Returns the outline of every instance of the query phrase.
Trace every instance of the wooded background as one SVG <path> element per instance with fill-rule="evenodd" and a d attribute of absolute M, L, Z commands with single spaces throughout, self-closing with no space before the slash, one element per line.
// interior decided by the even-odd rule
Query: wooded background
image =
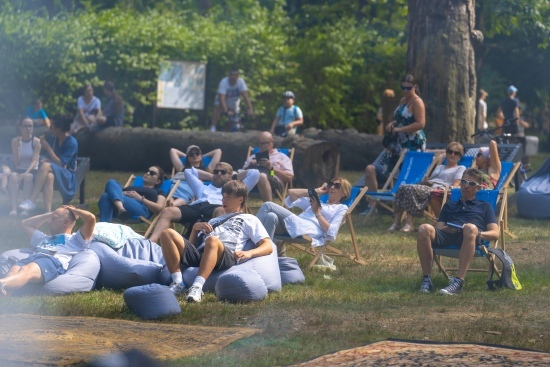
<path fill-rule="evenodd" d="M 296 103 L 304 110 L 306 126 L 321 128 L 356 128 L 359 132 L 376 132 L 375 117 L 384 88 L 392 88 L 400 96 L 399 81 L 409 67 L 419 67 L 406 58 L 409 42 L 425 42 L 421 57 L 428 60 L 432 52 L 439 49 L 444 57 L 433 58 L 423 67 L 443 70 L 460 61 L 462 56 L 448 53 L 435 43 L 443 41 L 437 33 L 414 32 L 414 22 L 438 21 L 450 31 L 451 25 L 444 22 L 455 4 L 471 7 L 470 19 L 474 24 L 466 29 L 454 29 L 455 35 L 475 29 L 483 34 L 484 40 L 472 46 L 475 52 L 474 77 L 477 82 L 475 90 L 448 83 L 447 79 L 438 78 L 441 100 L 430 101 L 430 108 L 441 108 L 456 102 L 454 94 L 475 93 L 482 87 L 489 92 L 489 114 L 493 115 L 509 84 L 518 86 L 520 100 L 527 104 L 526 115 L 537 127 L 548 113 L 550 77 L 549 73 L 550 5 L 548 0 L 488 0 L 443 2 L 423 18 L 410 17 L 420 11 L 421 1 L 391 0 L 368 1 L 258 0 L 117 0 L 79 1 L 57 0 L 0 0 L 0 119 L 14 120 L 20 117 L 24 108 L 35 98 L 42 98 L 48 114 L 73 112 L 84 84 L 93 83 L 97 97 L 104 98 L 100 85 L 106 80 L 113 80 L 127 104 L 126 125 L 150 128 L 152 124 L 159 66 L 162 60 L 186 60 L 207 62 L 206 111 L 157 110 L 157 126 L 176 129 L 204 129 L 207 125 L 219 80 L 226 75 L 230 66 L 238 66 L 250 89 L 256 117 L 245 122 L 249 128 L 266 129 L 271 122 L 285 90 L 293 90 L 297 96 Z M 444 141 L 452 137 L 460 138 L 469 134 L 473 116 L 471 105 L 466 109 L 454 109 L 457 114 L 467 116 L 464 120 L 431 120 L 428 108 L 428 129 L 435 139 Z M 431 82 L 428 73 L 419 72 L 420 93 Z M 456 126 L 447 128 L 458 123 L 464 132 L 458 134 Z"/>

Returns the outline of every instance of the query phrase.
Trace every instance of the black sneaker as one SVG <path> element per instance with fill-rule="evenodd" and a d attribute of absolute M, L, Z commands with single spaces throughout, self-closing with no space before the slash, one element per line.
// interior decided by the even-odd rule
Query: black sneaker
<path fill-rule="evenodd" d="M 424 276 L 420 288 L 420 292 L 423 293 L 429 293 L 433 291 L 434 287 L 433 283 L 432 282 L 431 277 L 427 276 Z"/>
<path fill-rule="evenodd" d="M 457 295 L 461 293 L 463 288 L 463 284 L 464 282 L 462 279 L 458 278 L 451 278 L 449 285 L 439 291 L 439 294 L 444 295 Z"/>

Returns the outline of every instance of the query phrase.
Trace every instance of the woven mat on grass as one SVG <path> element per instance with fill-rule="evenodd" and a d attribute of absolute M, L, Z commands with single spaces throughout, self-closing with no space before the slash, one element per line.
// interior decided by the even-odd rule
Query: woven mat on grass
<path fill-rule="evenodd" d="M 456 366 L 550 366 L 550 353 L 538 352 L 491 345 L 473 344 L 438 343 L 414 341 L 387 340 L 352 349 L 340 351 L 333 354 L 325 355 L 295 366 L 313 367 L 330 366 Z"/>
<path fill-rule="evenodd" d="M 89 317 L 63 317 L 17 314 L 13 315 L 0 315 L 0 365 L 23 364 L 65 365 L 91 361 L 97 356 L 119 351 L 135 348 L 157 359 L 174 359 L 196 354 L 216 351 L 241 338 L 251 336 L 261 330 L 248 328 L 208 327 L 189 325 L 129 321 Z"/>

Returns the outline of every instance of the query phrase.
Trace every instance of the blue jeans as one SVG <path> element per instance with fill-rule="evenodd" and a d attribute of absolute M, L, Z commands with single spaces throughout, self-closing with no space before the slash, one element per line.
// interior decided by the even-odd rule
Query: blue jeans
<path fill-rule="evenodd" d="M 105 191 L 100 198 L 98 205 L 100 213 L 100 222 L 111 222 L 114 216 L 118 216 L 118 212 L 115 213 L 116 209 L 113 203 L 117 200 L 122 202 L 124 208 L 129 214 L 131 218 L 142 216 L 148 219 L 151 215 L 151 211 L 146 207 L 146 205 L 135 199 L 123 195 L 122 190 L 123 189 L 121 184 L 115 180 L 109 180 L 105 187 Z"/>
<path fill-rule="evenodd" d="M 272 202 L 265 202 L 261 207 L 257 213 L 257 217 L 264 226 L 269 236 L 273 240 L 275 233 L 280 234 L 288 234 L 287 230 L 285 226 L 284 221 L 287 217 L 294 215 L 292 212 L 283 207 Z"/>

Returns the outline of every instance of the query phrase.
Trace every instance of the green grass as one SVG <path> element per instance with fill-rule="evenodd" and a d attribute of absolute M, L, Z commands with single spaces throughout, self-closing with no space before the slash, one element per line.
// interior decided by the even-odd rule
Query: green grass
<path fill-rule="evenodd" d="M 443 297 L 435 294 L 423 295 L 417 292 L 420 280 L 420 271 L 415 248 L 415 234 L 387 233 L 386 229 L 391 223 L 391 216 L 379 213 L 366 226 L 361 216 L 353 217 L 362 255 L 369 265 L 361 266 L 343 259 L 335 259 L 335 272 L 304 271 L 307 281 L 302 285 L 285 286 L 281 292 L 270 294 L 266 300 L 251 304 L 231 304 L 219 302 L 213 294 L 207 294 L 201 304 L 181 303 L 183 313 L 156 322 L 214 326 L 244 326 L 262 329 L 261 333 L 234 343 L 218 352 L 170 361 L 172 366 L 264 366 L 293 364 L 337 350 L 351 348 L 370 342 L 391 338 L 460 342 L 479 342 L 550 351 L 550 222 L 519 219 L 515 208 L 510 208 L 510 229 L 517 235 L 516 239 L 507 238 L 507 249 L 516 263 L 517 274 L 524 288 L 520 291 L 506 290 L 494 292 L 486 291 L 484 286 L 486 275 L 478 273 L 468 274 L 464 293 L 458 297 Z M 138 320 L 124 305 L 121 291 L 100 290 L 88 293 L 56 297 L 41 296 L 0 299 L 0 313 L 28 313 L 48 315 L 73 315 Z M 91 171 L 87 181 L 87 196 L 91 212 L 97 212 L 97 201 L 108 178 L 127 179 L 128 173 Z M 3 217 L 0 223 L 0 250 L 20 247 L 29 242 L 19 227 L 19 220 Z M 342 227 L 337 242 L 337 246 L 350 250 L 352 241 L 346 227 Z M 304 270 L 311 258 L 289 248 L 289 255 L 297 258 Z M 446 286 L 446 280 L 434 270 L 434 282 L 437 287 Z M 343 172 L 353 182 L 361 172 Z M 531 160 L 535 166 L 540 165 L 544 156 Z M 476 259 L 473 265 L 485 266 L 484 259 Z M 6 198 L 0 198 L 0 205 L 6 206 Z"/>

